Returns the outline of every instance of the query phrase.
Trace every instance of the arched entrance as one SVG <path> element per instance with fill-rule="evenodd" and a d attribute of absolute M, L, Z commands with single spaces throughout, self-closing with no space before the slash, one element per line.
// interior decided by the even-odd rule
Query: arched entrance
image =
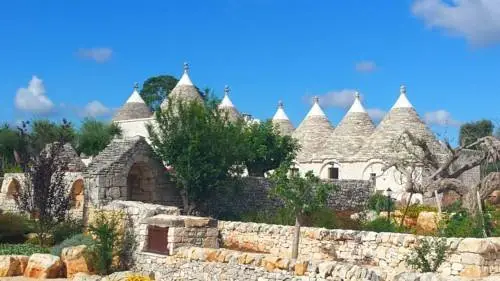
<path fill-rule="evenodd" d="M 71 207 L 74 209 L 79 209 L 83 207 L 84 201 L 84 183 L 83 179 L 78 179 L 73 183 L 70 196 L 71 198 Z"/>
<path fill-rule="evenodd" d="M 136 201 L 148 202 L 152 202 L 152 195 L 155 185 L 155 179 L 152 172 L 150 168 L 146 163 L 142 162 L 137 162 L 131 167 L 127 177 L 127 200 Z"/>
<path fill-rule="evenodd" d="M 15 197 L 19 194 L 20 188 L 20 184 L 17 179 L 12 179 L 9 184 L 7 190 L 7 194 L 6 194 L 8 199 L 15 199 Z"/>

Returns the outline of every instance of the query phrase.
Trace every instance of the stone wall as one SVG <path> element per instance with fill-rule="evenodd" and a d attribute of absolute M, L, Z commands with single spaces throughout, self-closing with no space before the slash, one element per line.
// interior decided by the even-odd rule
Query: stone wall
<path fill-rule="evenodd" d="M 217 218 L 240 218 L 241 214 L 252 212 L 267 210 L 272 210 L 282 205 L 279 200 L 271 198 L 269 192 L 271 188 L 271 184 L 268 179 L 256 177 L 244 177 L 237 184 L 236 191 L 231 191 L 233 188 L 223 188 L 219 189 L 219 193 L 214 194 L 211 199 L 206 201 L 208 204 L 204 208 L 205 215 L 210 215 Z M 328 207 L 337 210 L 359 210 L 363 208 L 374 191 L 371 181 L 359 180 L 328 180 L 328 182 L 335 184 L 339 187 L 338 191 L 331 193 L 328 199 Z"/>
<path fill-rule="evenodd" d="M 363 231 L 311 228 L 302 228 L 301 232 L 300 253 L 300 258 L 310 260 L 332 260 L 371 265 L 389 269 L 394 273 L 409 271 L 404 260 L 418 241 L 425 237 L 408 234 L 367 232 Z M 290 255 L 293 238 L 293 227 L 252 223 L 232 222 L 219 221 L 219 227 L 222 244 L 227 248 L 266 253 L 285 257 Z M 444 275 L 480 276 L 492 274 L 500 274 L 500 238 L 487 238 L 483 239 L 469 238 L 448 238 L 447 243 L 450 247 L 450 252 L 439 271 Z"/>

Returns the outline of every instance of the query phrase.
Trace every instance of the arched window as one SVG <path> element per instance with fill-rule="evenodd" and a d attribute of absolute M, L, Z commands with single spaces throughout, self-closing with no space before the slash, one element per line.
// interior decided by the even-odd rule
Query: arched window
<path fill-rule="evenodd" d="M 17 179 L 12 179 L 8 186 L 7 193 L 7 198 L 10 199 L 15 199 L 16 196 L 18 196 L 20 189 L 20 185 Z"/>
<path fill-rule="evenodd" d="M 70 197 L 71 197 L 72 208 L 78 209 L 82 207 L 83 207 L 84 199 L 84 183 L 82 179 L 77 179 L 73 184 L 71 189 L 71 193 Z"/>

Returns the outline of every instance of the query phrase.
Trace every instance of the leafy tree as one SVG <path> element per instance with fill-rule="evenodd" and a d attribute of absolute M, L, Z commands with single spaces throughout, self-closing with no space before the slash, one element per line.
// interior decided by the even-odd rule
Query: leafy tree
<path fill-rule="evenodd" d="M 248 126 L 245 131 L 245 142 L 247 155 L 245 160 L 245 164 L 248 170 L 249 175 L 263 177 L 265 172 L 278 168 L 283 161 L 290 161 L 294 159 L 298 150 L 299 146 L 297 141 L 289 136 L 283 136 L 278 133 L 271 120 L 260 123 L 254 123 Z"/>
<path fill-rule="evenodd" d="M 295 226 L 294 239 L 292 249 L 292 258 L 296 259 L 298 256 L 298 250 L 300 234 L 300 229 L 304 215 L 321 208 L 326 204 L 329 192 L 337 188 L 332 184 L 324 183 L 310 171 L 303 177 L 298 173 L 289 173 L 291 165 L 291 161 L 285 161 L 271 176 L 271 180 L 274 185 L 271 194 L 283 201 L 284 205 L 295 217 Z"/>
<path fill-rule="evenodd" d="M 459 137 L 460 145 L 467 146 L 473 143 L 479 139 L 483 137 L 489 136 L 493 135 L 494 126 L 492 122 L 488 120 L 483 119 L 478 121 L 465 123 L 466 124 L 461 125 L 459 133 Z"/>
<path fill-rule="evenodd" d="M 78 153 L 83 153 L 90 156 L 94 156 L 100 153 L 111 141 L 115 136 L 119 136 L 123 133 L 120 127 L 114 123 L 109 124 L 93 119 L 85 119 L 82 124 L 77 136 L 78 141 L 77 148 Z"/>
<path fill-rule="evenodd" d="M 242 124 L 227 122 L 227 118 L 217 110 L 216 103 L 209 101 L 204 104 L 197 102 L 182 102 L 173 100 L 165 110 L 157 111 L 155 116 L 157 123 L 156 127 L 148 126 L 153 149 L 166 164 L 174 168 L 172 175 L 178 186 L 182 197 L 185 213 L 192 214 L 206 198 L 215 192 L 217 188 L 221 188 L 221 183 L 234 176 L 242 173 Z"/>
<path fill-rule="evenodd" d="M 62 123 L 60 124 L 47 120 L 36 120 L 31 123 L 30 137 L 30 141 L 31 145 L 35 152 L 39 152 L 43 150 L 47 144 L 54 143 L 52 142 L 59 141 L 62 137 L 66 143 L 70 143 L 74 144 L 76 137 L 76 132 L 74 128 L 71 123 L 63 119 Z"/>
<path fill-rule="evenodd" d="M 68 211 L 70 207 L 70 196 L 66 189 L 66 183 L 64 179 L 64 175 L 67 170 L 67 163 L 64 157 L 59 157 L 67 140 L 68 136 L 66 133 L 70 130 L 71 124 L 64 121 L 60 130 L 56 130 L 58 134 L 54 136 L 58 141 L 46 146 L 40 153 L 32 147 L 40 144 L 30 142 L 30 136 L 27 129 L 27 125 L 25 122 L 19 129 L 19 135 L 21 146 L 18 156 L 20 164 L 24 172 L 24 182 L 23 186 L 15 197 L 15 201 L 18 208 L 35 218 L 35 228 L 40 246 L 46 245 L 49 237 L 48 234 L 58 225 L 66 219 Z"/>
<path fill-rule="evenodd" d="M 140 94 L 143 99 L 153 112 L 158 110 L 161 104 L 170 92 L 176 85 L 179 79 L 169 75 L 160 75 L 158 76 L 150 77 L 144 82 Z"/>
<path fill-rule="evenodd" d="M 15 166 L 14 151 L 19 148 L 19 140 L 18 135 L 16 130 L 12 128 L 7 124 L 3 124 L 5 125 L 0 126 L 0 177 L 9 169 Z"/>

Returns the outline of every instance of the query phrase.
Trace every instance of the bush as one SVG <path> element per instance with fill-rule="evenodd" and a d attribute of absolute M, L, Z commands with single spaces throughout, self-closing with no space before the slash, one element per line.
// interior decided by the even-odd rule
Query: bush
<path fill-rule="evenodd" d="M 414 248 L 412 253 L 406 257 L 406 264 L 414 269 L 418 270 L 421 272 L 436 272 L 439 267 L 445 259 L 448 248 L 447 244 L 445 239 L 428 238 L 420 240 L 419 244 Z"/>
<path fill-rule="evenodd" d="M 406 216 L 412 218 L 418 218 L 420 212 L 425 212 L 423 211 L 430 212 L 438 212 L 437 208 L 435 207 L 425 205 L 416 203 L 418 204 L 411 204 L 408 208 Z M 404 207 L 401 211 L 401 213 L 404 213 L 405 209 Z"/>
<path fill-rule="evenodd" d="M 380 232 L 396 232 L 397 228 L 396 225 L 395 225 L 386 218 L 383 218 L 379 217 L 372 221 L 367 223 L 363 226 L 363 230 L 369 231 Z"/>
<path fill-rule="evenodd" d="M 488 236 L 493 237 L 499 237 L 500 235 L 500 209 L 495 207 L 495 206 L 486 204 L 486 208 L 485 217 L 486 230 L 488 234 Z"/>
<path fill-rule="evenodd" d="M 390 200 L 388 204 L 388 198 L 382 194 L 380 193 L 376 193 L 370 197 L 367 203 L 367 205 L 368 209 L 373 210 L 379 213 L 382 211 L 387 211 L 389 206 L 390 211 L 394 211 L 395 209 L 395 204 L 393 200 Z"/>
<path fill-rule="evenodd" d="M 96 213 L 94 222 L 89 227 L 90 233 L 96 238 L 91 248 L 91 259 L 98 274 L 103 275 L 109 274 L 113 270 L 112 265 L 114 254 L 121 254 L 122 241 L 119 231 L 119 225 L 121 218 L 118 214 L 106 214 L 106 212 L 99 212 Z"/>
<path fill-rule="evenodd" d="M 68 219 L 68 220 L 56 226 L 52 232 L 53 238 L 55 244 L 58 244 L 69 238 L 70 238 L 77 234 L 81 233 L 83 228 L 83 224 L 81 220 L 72 219 Z"/>
<path fill-rule="evenodd" d="M 45 247 L 41 247 L 37 245 L 27 244 L 0 244 L 0 255 L 22 255 L 31 256 L 32 254 L 39 253 L 49 253 L 49 249 Z"/>
<path fill-rule="evenodd" d="M 93 244 L 94 242 L 91 236 L 79 233 L 65 240 L 61 243 L 51 248 L 51 255 L 60 256 L 63 248 L 75 246 L 84 245 L 88 246 L 90 248 Z"/>
<path fill-rule="evenodd" d="M 284 208 L 280 208 L 273 211 L 266 210 L 266 211 L 251 212 L 242 215 L 241 221 L 247 222 L 264 223 L 268 224 L 289 225 L 295 225 L 295 217 L 291 212 Z"/>
<path fill-rule="evenodd" d="M 39 245 L 40 245 L 40 240 L 38 235 L 34 235 L 34 236 L 28 238 L 25 242 L 26 244 Z M 44 242 L 46 246 L 50 245 L 54 245 L 55 244 L 52 236 L 50 236 L 45 238 L 45 242 Z"/>
<path fill-rule="evenodd" d="M 483 238 L 483 230 L 481 224 L 481 218 L 476 218 L 472 217 L 464 210 L 452 215 L 445 223 L 443 231 L 443 235 L 446 237 L 468 237 Z"/>
<path fill-rule="evenodd" d="M 338 224 L 336 216 L 333 210 L 329 209 L 331 208 L 321 208 L 317 210 L 316 211 L 306 215 L 306 221 L 305 225 L 307 226 L 316 227 L 320 227 L 330 229 L 336 228 Z"/>
<path fill-rule="evenodd" d="M 0 214 L 0 243 L 21 243 L 25 241 L 25 235 L 33 231 L 34 227 L 32 221 L 25 216 L 17 214 L 9 213 Z"/>

